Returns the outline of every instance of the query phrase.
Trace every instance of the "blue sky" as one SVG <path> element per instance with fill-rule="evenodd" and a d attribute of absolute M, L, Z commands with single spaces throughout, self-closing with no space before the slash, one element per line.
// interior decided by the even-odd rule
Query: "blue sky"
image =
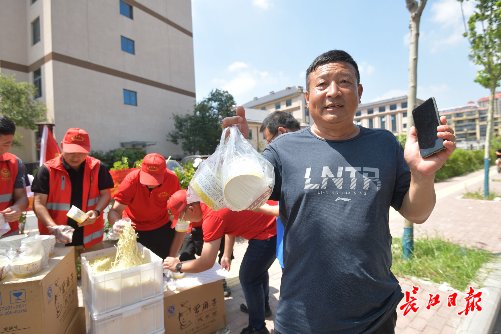
<path fill-rule="evenodd" d="M 232 94 L 239 105 L 258 97 L 266 95 L 271 91 L 278 91 L 288 86 L 305 86 L 305 70 L 316 56 L 331 49 L 342 49 L 350 53 L 358 63 L 364 88 L 362 103 L 399 96 L 407 94 L 409 15 L 403 0 L 192 0 L 196 88 L 197 102 L 207 97 L 212 89 L 223 89 Z M 469 101 L 488 95 L 488 91 L 474 81 L 478 69 L 469 59 L 469 42 L 462 36 L 464 29 L 459 2 L 455 0 L 428 0 L 421 22 L 418 70 L 418 98 L 424 99 L 434 96 L 440 109 L 464 105 Z M 467 17 L 474 9 L 470 1 L 463 6 Z"/>

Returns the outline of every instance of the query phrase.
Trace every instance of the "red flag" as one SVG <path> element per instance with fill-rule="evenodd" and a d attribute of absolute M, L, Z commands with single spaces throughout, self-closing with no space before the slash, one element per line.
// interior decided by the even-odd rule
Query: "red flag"
<path fill-rule="evenodd" d="M 40 162 L 40 167 L 45 162 L 54 158 L 60 155 L 59 147 L 51 131 L 47 125 L 44 125 L 41 139 Z"/>

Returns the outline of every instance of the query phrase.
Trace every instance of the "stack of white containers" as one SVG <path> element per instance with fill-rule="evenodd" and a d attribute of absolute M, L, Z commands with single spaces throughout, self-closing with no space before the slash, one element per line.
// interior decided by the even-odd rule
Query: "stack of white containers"
<path fill-rule="evenodd" d="M 139 244 L 140 249 L 148 263 L 127 269 L 98 273 L 93 272 L 89 265 L 92 260 L 102 257 L 110 256 L 114 258 L 116 251 L 116 247 L 81 254 L 82 272 L 82 290 L 86 312 L 86 323 L 87 333 L 105 334 L 126 333 L 151 334 L 164 333 L 163 282 L 163 276 L 162 259 L 147 248 Z"/>

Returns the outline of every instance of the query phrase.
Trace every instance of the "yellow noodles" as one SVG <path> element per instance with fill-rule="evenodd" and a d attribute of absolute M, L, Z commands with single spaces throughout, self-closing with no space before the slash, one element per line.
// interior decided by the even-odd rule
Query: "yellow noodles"
<path fill-rule="evenodd" d="M 112 261 L 111 257 L 101 257 L 89 262 L 90 267 L 96 272 L 113 271 L 126 269 L 146 263 L 146 262 L 139 250 L 137 243 L 137 236 L 130 222 L 127 222 L 120 234 L 116 248 L 117 248 L 115 259 Z"/>

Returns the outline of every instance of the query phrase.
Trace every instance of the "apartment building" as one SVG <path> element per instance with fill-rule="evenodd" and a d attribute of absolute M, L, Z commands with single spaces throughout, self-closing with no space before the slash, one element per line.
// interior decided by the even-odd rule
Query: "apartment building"
<path fill-rule="evenodd" d="M 259 98 L 257 97 L 243 105 L 246 108 L 250 108 L 264 110 L 268 114 L 275 111 L 284 111 L 289 112 L 300 122 L 301 126 L 308 126 L 312 121 L 310 118 L 309 113 L 304 96 L 303 86 L 292 86 L 276 92 L 272 91 L 267 95 Z"/>
<path fill-rule="evenodd" d="M 454 128 L 458 147 L 466 149 L 481 149 L 485 142 L 487 127 L 487 120 L 489 97 L 482 97 L 476 102 L 470 101 L 467 105 L 463 106 L 440 110 L 440 114 L 446 116 L 449 124 Z M 496 92 L 495 97 L 492 128 L 494 136 L 501 136 L 501 92 Z"/>
<path fill-rule="evenodd" d="M 166 141 L 167 134 L 173 130 L 173 114 L 186 114 L 192 112 L 195 102 L 195 83 L 191 1 L 160 0 L 3 0 L 0 15 L 0 70 L 2 74 L 12 75 L 19 81 L 32 82 L 37 88 L 37 99 L 45 103 L 48 109 L 46 123 L 53 124 L 56 140 L 60 141 L 68 127 L 82 127 L 90 133 L 92 150 L 106 151 L 122 147 L 145 147 L 148 152 L 157 152 L 167 155 L 182 155 L 181 147 Z M 26 162 L 37 161 L 36 144 L 36 133 L 23 131 L 23 147 L 15 152 Z"/>
<path fill-rule="evenodd" d="M 402 96 L 373 102 L 360 104 L 356 112 L 354 120 L 358 125 L 369 128 L 379 128 L 388 130 L 397 135 L 406 133 L 408 128 L 407 117 L 411 115 L 407 110 L 407 95 Z M 416 106 L 425 101 L 416 98 Z"/>

